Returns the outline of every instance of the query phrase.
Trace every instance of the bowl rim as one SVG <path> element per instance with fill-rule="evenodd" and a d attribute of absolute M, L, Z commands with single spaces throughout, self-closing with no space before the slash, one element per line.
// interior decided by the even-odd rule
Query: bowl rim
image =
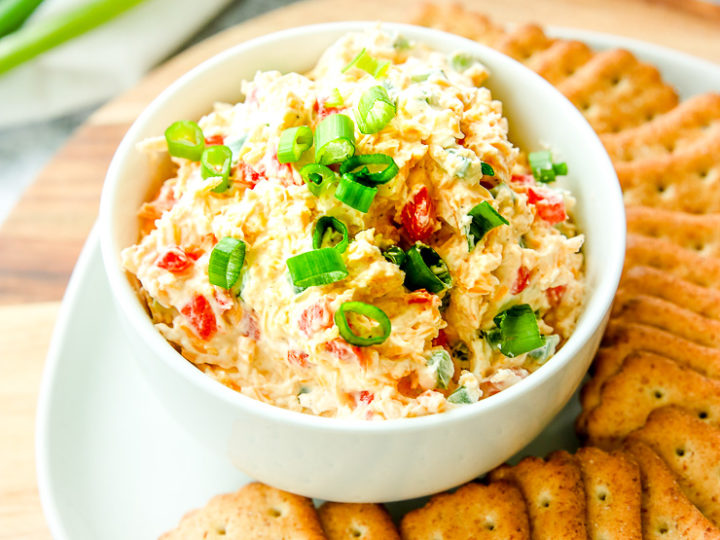
<path fill-rule="evenodd" d="M 125 134 L 113 157 L 105 178 L 100 204 L 99 218 L 100 238 L 103 263 L 115 299 L 124 317 L 156 356 L 191 385 L 234 409 L 237 414 L 246 413 L 258 415 L 269 421 L 291 424 L 323 431 L 382 434 L 391 431 L 418 431 L 440 424 L 462 422 L 474 416 L 490 413 L 551 378 L 573 360 L 602 323 L 609 309 L 619 282 L 625 254 L 625 216 L 621 190 L 614 168 L 597 135 L 579 111 L 562 94 L 543 78 L 520 63 L 491 48 L 463 37 L 437 30 L 408 24 L 371 21 L 342 21 L 293 27 L 257 37 L 224 50 L 199 64 L 174 81 L 147 105 Z M 470 405 L 439 413 L 374 421 L 351 418 L 324 417 L 291 410 L 255 399 L 235 391 L 203 373 L 174 349 L 155 328 L 121 267 L 119 256 L 120 247 L 114 241 L 112 219 L 114 201 L 124 162 L 135 147 L 137 135 L 174 94 L 209 69 L 247 51 L 268 46 L 278 41 L 320 33 L 334 34 L 358 31 L 378 27 L 397 31 L 421 42 L 424 38 L 440 40 L 478 52 L 482 58 L 491 58 L 532 79 L 539 90 L 553 94 L 566 110 L 564 120 L 570 119 L 573 129 L 584 130 L 596 146 L 598 161 L 605 170 L 602 175 L 607 181 L 607 189 L 615 207 L 607 210 L 617 218 L 607 223 L 615 240 L 613 252 L 604 254 L 602 267 L 597 284 L 592 291 L 586 291 L 577 326 L 561 349 L 543 365 L 527 377 L 498 393 Z"/>

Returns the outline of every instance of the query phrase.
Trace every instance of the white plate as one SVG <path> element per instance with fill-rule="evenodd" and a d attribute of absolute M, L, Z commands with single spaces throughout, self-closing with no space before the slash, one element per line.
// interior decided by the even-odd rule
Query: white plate
<path fill-rule="evenodd" d="M 75 268 L 62 305 L 47 360 L 38 409 L 36 447 L 39 486 L 42 503 L 53 537 L 58 540 L 126 539 L 153 539 L 174 526 L 186 511 L 204 504 L 212 495 L 235 490 L 249 479 L 235 469 L 227 458 L 212 454 L 188 435 L 166 412 L 151 392 L 125 345 L 101 262 L 97 236 L 94 231 L 90 236 Z M 596 48 L 623 47 L 660 68 L 665 78 L 678 89 L 682 97 L 720 89 L 720 66 L 675 51 L 624 38 L 576 30 L 552 29 L 555 36 L 581 40 Z M 576 395 L 544 432 L 515 458 L 528 454 L 543 455 L 557 448 L 575 449 L 577 444 L 572 425 L 580 409 Z M 399 514 L 419 501 L 391 504 L 391 510 Z"/>

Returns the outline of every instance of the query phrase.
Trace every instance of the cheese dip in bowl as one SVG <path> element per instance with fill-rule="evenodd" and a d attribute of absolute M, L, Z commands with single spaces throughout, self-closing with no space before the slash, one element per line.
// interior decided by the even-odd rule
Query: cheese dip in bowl
<path fill-rule="evenodd" d="M 355 24 L 321 26 L 279 33 L 228 51 L 191 72 L 160 96 L 132 128 L 113 161 L 103 199 L 103 249 L 108 271 L 144 370 L 180 421 L 255 478 L 306 495 L 337 500 L 392 500 L 430 493 L 476 476 L 513 454 L 538 432 L 574 391 L 597 345 L 622 260 L 623 216 L 616 179 L 599 142 L 577 111 L 542 80 L 505 57 L 459 38 L 410 26 Z M 604 230 L 586 212 L 592 191 L 613 219 Z M 356 462 L 385 471 L 364 486 L 344 486 L 351 475 L 367 478 Z M 214 84 L 222 65 L 231 72 L 234 86 L 221 79 L 215 92 L 202 88 L 201 78 Z M 292 49 L 303 42 L 302 61 L 279 60 L 281 48 Z M 446 463 L 451 438 L 464 438 L 450 453 L 459 459 Z M 542 127 L 547 121 L 564 124 L 564 129 Z M 265 59 L 252 67 L 252 52 Z"/>

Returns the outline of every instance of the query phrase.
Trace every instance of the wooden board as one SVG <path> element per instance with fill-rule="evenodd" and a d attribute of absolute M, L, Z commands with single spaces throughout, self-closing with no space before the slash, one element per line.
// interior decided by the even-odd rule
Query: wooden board
<path fill-rule="evenodd" d="M 198 45 L 160 67 L 129 92 L 100 109 L 74 135 L 41 174 L 0 229 L 0 400 L 0 432 L 6 434 L 0 447 L 0 539 L 48 539 L 49 535 L 40 508 L 36 485 L 33 456 L 35 406 L 48 341 L 57 313 L 58 305 L 79 252 L 95 219 L 104 174 L 115 148 L 130 124 L 148 102 L 174 79 L 203 60 L 234 44 L 272 31 L 307 23 L 349 19 L 408 21 L 418 4 L 411 0 L 366 0 L 362 2 L 346 0 L 312 0 L 293 5 L 237 26 Z M 489 14 L 499 22 L 537 21 L 544 24 L 602 31 L 646 40 L 720 62 L 720 17 L 716 8 L 706 11 L 684 10 L 682 0 L 657 0 L 653 3 L 641 0 L 538 0 L 531 2 L 524 0 L 468 0 L 464 4 Z"/>

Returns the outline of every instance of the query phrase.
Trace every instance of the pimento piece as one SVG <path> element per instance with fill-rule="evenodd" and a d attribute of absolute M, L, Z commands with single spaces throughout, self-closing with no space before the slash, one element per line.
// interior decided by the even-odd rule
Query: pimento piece
<path fill-rule="evenodd" d="M 308 307 L 302 312 L 298 321 L 298 327 L 305 335 L 309 337 L 316 332 L 331 327 L 333 323 L 330 311 L 327 307 L 327 302 L 313 304 Z"/>
<path fill-rule="evenodd" d="M 545 293 L 551 306 L 555 306 L 559 305 L 563 297 L 567 287 L 564 285 L 560 285 L 562 286 L 553 287 L 546 289 Z"/>
<path fill-rule="evenodd" d="M 307 360 L 310 356 L 306 353 L 301 351 L 292 350 L 288 350 L 287 356 L 288 362 L 299 367 L 305 368 L 309 366 Z"/>
<path fill-rule="evenodd" d="M 513 174 L 511 177 L 511 182 L 520 185 L 526 186 L 530 186 L 535 184 L 534 178 L 532 174 Z"/>
<path fill-rule="evenodd" d="M 411 197 L 404 207 L 401 213 L 401 221 L 406 234 L 410 241 L 415 242 L 419 241 L 426 242 L 430 237 L 435 229 L 436 223 L 436 217 L 434 204 L 430 197 L 427 186 L 422 185 Z"/>
<path fill-rule="evenodd" d="M 521 293 L 528 285 L 531 273 L 529 269 L 523 266 L 520 266 L 516 279 L 511 289 L 511 294 L 515 295 Z"/>
<path fill-rule="evenodd" d="M 236 173 L 235 175 L 238 182 L 252 189 L 262 180 L 267 180 L 267 178 L 262 174 L 256 171 L 247 164 L 243 162 L 239 162 L 236 168 Z"/>
<path fill-rule="evenodd" d="M 222 145 L 224 144 L 225 136 L 221 134 L 217 134 L 206 137 L 205 138 L 205 145 L 207 146 Z"/>
<path fill-rule="evenodd" d="M 373 402 L 375 395 L 371 392 L 366 390 L 362 390 L 355 394 L 355 398 L 358 405 L 365 404 L 363 405 L 368 405 Z"/>
<path fill-rule="evenodd" d="M 362 365 L 362 350 L 360 347 L 351 345 L 341 338 L 337 338 L 324 344 L 324 348 L 329 352 L 344 361 L 359 361 Z"/>
<path fill-rule="evenodd" d="M 252 308 L 245 308 L 243 312 L 241 323 L 244 335 L 251 338 L 257 342 L 260 338 L 260 329 L 256 314 Z"/>
<path fill-rule="evenodd" d="M 313 105 L 313 109 L 316 113 L 318 117 L 318 121 L 322 120 L 326 117 L 332 114 L 336 114 L 341 112 L 346 108 L 340 107 L 325 107 L 325 100 L 317 99 Z"/>
<path fill-rule="evenodd" d="M 177 246 L 173 246 L 166 250 L 164 254 L 158 258 L 156 265 L 160 268 L 164 269 L 174 274 L 179 274 L 184 272 L 193 265 L 193 260 L 184 250 Z"/>
<path fill-rule="evenodd" d="M 437 336 L 432 340 L 432 346 L 434 347 L 438 346 L 442 347 L 446 347 L 448 345 L 448 341 L 447 336 L 444 329 L 440 329 Z"/>
<path fill-rule="evenodd" d="M 196 333 L 200 338 L 206 341 L 212 338 L 217 331 L 217 323 L 215 315 L 209 302 L 203 295 L 196 295 L 190 303 L 186 305 L 181 309 L 181 313 L 186 317 Z"/>
<path fill-rule="evenodd" d="M 223 312 L 230 310 L 234 305 L 233 298 L 229 295 L 227 291 L 219 288 L 214 288 L 213 293 L 214 298 L 220 309 Z"/>
<path fill-rule="evenodd" d="M 411 293 L 406 296 L 407 302 L 409 304 L 415 304 L 432 303 L 436 300 L 436 295 L 430 294 L 427 290 L 423 289 L 419 289 Z"/>
<path fill-rule="evenodd" d="M 561 195 L 550 190 L 537 187 L 531 187 L 527 189 L 528 203 L 534 205 L 538 216 L 544 220 L 551 224 L 556 224 L 565 221 L 568 217 L 565 210 L 564 200 Z"/>

